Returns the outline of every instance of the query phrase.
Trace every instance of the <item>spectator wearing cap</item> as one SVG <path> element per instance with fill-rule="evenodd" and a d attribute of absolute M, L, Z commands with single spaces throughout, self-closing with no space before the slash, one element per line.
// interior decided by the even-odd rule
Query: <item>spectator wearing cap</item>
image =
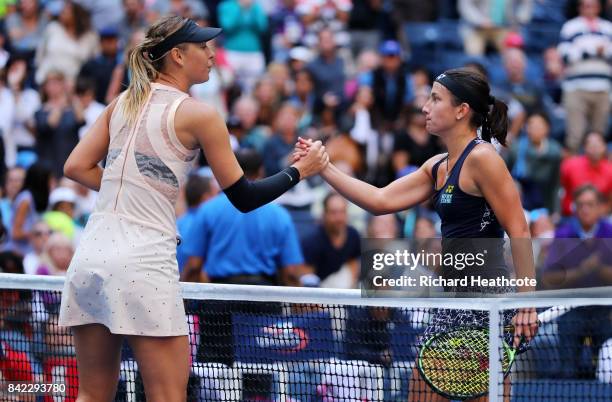
<path fill-rule="evenodd" d="M 372 72 L 369 77 L 364 77 L 365 81 L 372 87 L 374 98 L 373 118 L 375 122 L 376 127 L 385 130 L 393 129 L 396 122 L 404 106 L 410 103 L 413 96 L 413 90 L 410 75 L 405 64 L 402 59 L 402 50 L 400 44 L 394 40 L 387 40 L 382 43 L 379 49 L 381 57 L 381 65 Z"/>
<path fill-rule="evenodd" d="M 572 195 L 576 189 L 585 184 L 592 184 L 602 193 L 605 198 L 605 205 L 609 207 L 612 193 L 612 162 L 606 159 L 607 146 L 603 134 L 596 132 L 591 132 L 585 137 L 584 144 L 584 155 L 575 156 L 565 159 L 561 165 L 561 184 L 564 190 L 564 196 L 562 200 L 562 215 L 567 216 L 572 214 L 571 206 L 572 202 Z"/>
<path fill-rule="evenodd" d="M 95 84 L 95 100 L 103 105 L 105 102 L 113 71 L 117 65 L 120 57 L 119 46 L 119 30 L 113 26 L 109 26 L 99 30 L 100 44 L 100 53 L 93 58 L 89 59 L 82 67 L 79 73 L 79 77 L 86 77 L 92 80 Z"/>
<path fill-rule="evenodd" d="M 606 133 L 610 111 L 610 99 L 612 76 L 612 22 L 597 17 L 601 11 L 601 4 L 599 0 L 579 0 L 579 16 L 566 22 L 561 29 L 561 41 L 558 48 L 566 67 L 564 80 L 562 84 L 563 96 L 563 104 L 567 114 L 566 135 L 566 145 L 573 153 L 577 153 L 582 142 L 584 135 L 590 130 Z"/>
<path fill-rule="evenodd" d="M 493 44 L 500 52 L 504 49 L 503 42 L 511 27 L 515 29 L 520 25 L 528 23 L 531 19 L 533 0 L 458 0 L 458 7 L 459 14 L 463 23 L 463 37 L 465 50 L 467 54 L 476 56 L 483 55 L 488 44 Z"/>
<path fill-rule="evenodd" d="M 18 3 L 16 12 L 9 14 L 6 18 L 5 23 L 9 38 L 10 38 L 13 51 L 21 53 L 27 56 L 28 63 L 32 61 L 36 48 L 40 42 L 45 28 L 47 24 L 47 17 L 41 12 L 38 0 L 21 0 Z"/>
<path fill-rule="evenodd" d="M 91 28 L 91 21 L 89 12 L 79 4 L 67 0 L 63 5 L 56 21 L 49 22 L 37 49 L 35 60 L 37 67 L 36 76 L 36 82 L 40 84 L 44 81 L 50 71 L 60 71 L 70 81 L 75 79 L 82 65 L 89 59 L 98 53 L 99 43 L 98 35 Z"/>
<path fill-rule="evenodd" d="M 290 71 L 291 76 L 295 78 L 297 72 L 304 70 L 307 65 L 313 60 L 313 55 L 311 51 L 307 48 L 303 46 L 295 46 L 289 50 L 288 59 L 288 64 Z"/>
<path fill-rule="evenodd" d="M 43 213 L 43 219 L 54 232 L 59 232 L 63 234 L 68 238 L 72 240 L 76 238 L 80 230 L 74 221 L 74 216 L 77 199 L 77 194 L 73 189 L 66 187 L 58 187 L 51 192 L 49 199 L 50 211 Z"/>
<path fill-rule="evenodd" d="M 226 0 L 219 5 L 218 14 L 220 25 L 224 31 L 224 45 L 228 62 L 234 71 L 244 93 L 250 94 L 257 80 L 265 70 L 265 60 L 262 45 L 262 40 L 268 29 L 268 22 L 267 17 L 259 3 L 253 0 Z"/>

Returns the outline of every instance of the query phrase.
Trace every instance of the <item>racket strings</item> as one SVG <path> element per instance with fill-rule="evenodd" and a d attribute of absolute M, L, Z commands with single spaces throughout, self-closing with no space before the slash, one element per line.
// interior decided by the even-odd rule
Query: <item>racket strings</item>
<path fill-rule="evenodd" d="M 422 372 L 430 384 L 444 394 L 455 397 L 472 397 L 486 393 L 488 389 L 489 375 L 489 345 L 488 332 L 481 329 L 467 330 L 463 330 L 442 334 L 433 339 L 422 348 L 420 364 Z M 504 344 L 502 367 L 505 374 L 509 371 L 511 360 L 510 354 Z"/>

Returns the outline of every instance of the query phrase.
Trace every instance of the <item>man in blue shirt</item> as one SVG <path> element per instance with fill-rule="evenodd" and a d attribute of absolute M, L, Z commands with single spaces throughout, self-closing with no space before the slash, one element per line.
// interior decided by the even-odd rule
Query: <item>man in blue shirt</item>
<path fill-rule="evenodd" d="M 184 281 L 198 281 L 203 266 L 205 282 L 263 285 L 296 285 L 297 273 L 304 261 L 294 225 L 287 211 L 277 204 L 268 204 L 244 215 L 232 205 L 224 193 L 220 193 L 199 208 L 193 219 L 190 232 L 184 234 L 183 252 L 189 257 L 180 278 Z M 248 179 L 261 178 L 262 158 L 254 150 L 242 150 L 236 155 Z"/>
<path fill-rule="evenodd" d="M 197 223 L 196 217 L 198 212 L 198 207 L 216 195 L 218 191 L 218 187 L 213 178 L 204 176 L 198 173 L 190 175 L 185 186 L 184 193 L 188 210 L 177 219 L 177 228 L 180 239 L 177 246 L 177 261 L 180 272 L 186 263 L 188 257 L 185 253 L 185 248 L 182 241 L 183 237 L 193 230 L 193 226 Z"/>
<path fill-rule="evenodd" d="M 606 198 L 591 183 L 576 189 L 573 198 L 575 216 L 566 224 L 560 226 L 556 231 L 541 277 L 543 288 L 561 289 L 606 286 L 612 284 L 612 249 L 610 239 L 612 235 L 612 225 L 606 220 Z M 595 373 L 594 361 L 604 342 L 612 337 L 612 307 L 599 305 L 577 307 L 570 309 L 557 320 L 558 334 L 558 350 L 564 353 L 563 364 L 552 364 L 552 370 L 556 378 L 593 378 Z"/>
<path fill-rule="evenodd" d="M 248 213 L 242 213 L 233 206 L 223 192 L 200 207 L 193 219 L 190 232 L 185 235 L 183 247 L 188 259 L 181 275 L 181 280 L 250 285 L 293 285 L 298 283 L 298 273 L 303 265 L 303 257 L 294 226 L 287 211 L 277 204 L 267 204 Z M 197 361 L 216 362 L 231 365 L 234 360 L 234 347 L 232 315 L 236 313 L 267 315 L 276 315 L 281 313 L 281 304 L 273 303 L 237 302 L 222 302 L 208 301 L 202 304 L 195 303 L 187 306 L 188 313 L 199 315 L 200 326 L 200 343 L 196 357 Z M 256 151 L 245 149 L 238 152 L 236 156 L 247 178 L 252 180 L 262 176 L 262 159 Z"/>

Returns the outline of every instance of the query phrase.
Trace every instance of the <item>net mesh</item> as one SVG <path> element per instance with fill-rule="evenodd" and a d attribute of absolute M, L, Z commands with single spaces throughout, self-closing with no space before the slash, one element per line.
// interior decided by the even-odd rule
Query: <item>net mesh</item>
<path fill-rule="evenodd" d="M 185 298 L 191 348 L 191 369 L 188 387 L 188 401 L 440 401 L 445 387 L 468 390 L 454 399 L 489 392 L 489 323 L 457 329 L 433 340 L 426 330 L 440 311 L 455 317 L 468 310 L 462 309 L 445 310 L 450 301 L 405 299 L 383 300 L 361 299 L 358 292 L 351 292 L 352 302 L 339 296 L 337 304 L 330 304 L 331 298 L 317 302 L 303 302 L 312 290 L 300 289 L 294 301 L 286 296 L 290 289 L 284 289 L 275 301 L 252 301 L 270 294 L 270 289 L 226 286 L 222 298 L 202 300 Z M 496 376 L 498 387 L 494 400 L 531 401 L 612 401 L 612 299 L 600 299 L 565 310 L 564 314 L 542 325 L 526 352 L 517 354 L 509 371 L 508 349 L 501 337 L 494 345 L 504 359 Z M 78 371 L 70 330 L 57 326 L 60 298 L 61 280 L 51 286 L 40 283 L 40 278 L 32 277 L 15 289 L 0 276 L 0 330 L 2 349 L 0 372 L 4 383 L 0 400 L 75 401 L 78 388 Z M 145 401 L 144 386 L 134 357 L 127 343 L 123 347 L 116 401 Z M 8 381 L 65 384 L 65 392 L 28 399 L 6 393 Z M 419 354 L 426 344 L 433 346 L 425 357 L 422 372 L 434 372 L 427 381 L 418 369 Z M 211 293 L 206 285 L 190 285 L 190 295 Z M 494 300 L 482 300 L 480 309 L 487 309 Z M 443 348 L 450 346 L 455 354 L 443 355 Z M 442 384 L 437 392 L 432 391 L 432 383 Z M 504 310 L 500 310 L 500 332 L 502 328 Z M 539 300 L 539 312 L 546 307 Z M 511 392 L 503 383 L 511 383 Z"/>

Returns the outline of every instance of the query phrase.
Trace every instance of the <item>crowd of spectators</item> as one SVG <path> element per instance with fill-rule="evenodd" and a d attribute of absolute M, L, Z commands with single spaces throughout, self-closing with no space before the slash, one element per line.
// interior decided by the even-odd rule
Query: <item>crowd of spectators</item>
<path fill-rule="evenodd" d="M 415 170 L 430 157 L 445 151 L 439 141 L 427 132 L 421 108 L 427 100 L 434 76 L 449 68 L 466 66 L 489 76 L 493 94 L 510 105 L 509 147 L 499 149 L 517 183 L 533 237 L 544 240 L 535 247 L 544 284 L 559 284 L 557 260 L 551 262 L 545 251 L 553 247 L 545 239 L 608 237 L 612 183 L 610 104 L 612 93 L 612 0 L 113 0 L 10 0 L 0 2 L 0 83 L 1 271 L 60 276 L 66 271 L 86 220 L 95 207 L 96 193 L 63 177 L 63 164 L 72 149 L 108 103 L 123 90 L 131 77 L 124 64 L 129 50 L 143 38 L 147 26 L 161 15 L 172 13 L 192 18 L 202 25 L 222 26 L 225 34 L 215 41 L 216 63 L 208 82 L 191 87 L 191 96 L 214 105 L 226 119 L 235 152 L 253 152 L 263 167 L 251 176 L 275 174 L 290 163 L 290 155 L 298 136 L 324 140 L 333 163 L 348 173 L 380 187 Z M 420 233 L 433 237 L 439 236 L 439 220 L 428 202 L 394 216 L 372 217 L 334 193 L 319 177 L 304 181 L 276 201 L 280 207 L 252 218 L 256 224 L 231 214 L 202 155 L 194 170 L 182 201 L 176 206 L 182 243 L 177 252 L 184 280 L 250 283 L 254 274 L 267 284 L 344 287 L 358 287 L 361 237 L 410 237 Z M 241 261 L 263 261 L 261 271 L 254 271 L 255 264 L 232 264 L 233 270 L 223 271 L 224 264 L 215 259 L 233 249 L 241 251 Z M 595 260 L 575 262 L 589 278 L 572 282 L 574 286 L 591 286 L 611 277 L 593 279 Z M 38 317 L 41 327 L 54 320 L 53 302 L 46 300 L 27 300 L 47 304 L 49 317 Z M 208 217 L 233 221 L 231 231 L 216 222 L 198 222 Z M 0 317 L 0 331 L 10 330 L 14 317 Z M 282 244 L 259 249 L 251 246 L 263 240 Z M 251 229 L 250 238 L 230 235 Z M 24 353 L 7 345 L 5 353 Z"/>

